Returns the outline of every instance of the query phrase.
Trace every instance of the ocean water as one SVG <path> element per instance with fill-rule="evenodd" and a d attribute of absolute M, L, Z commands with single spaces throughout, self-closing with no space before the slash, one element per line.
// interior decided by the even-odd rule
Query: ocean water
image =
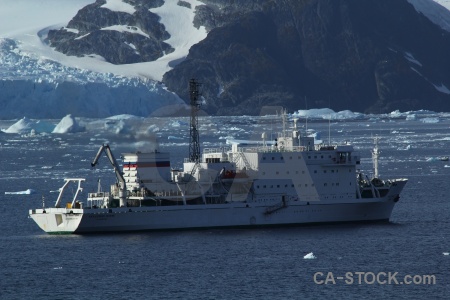
<path fill-rule="evenodd" d="M 84 193 L 95 190 L 100 177 L 105 188 L 114 181 L 113 171 L 106 158 L 102 159 L 98 168 L 91 170 L 90 163 L 101 143 L 109 142 L 116 156 L 128 151 L 159 149 L 171 151 L 174 165 L 181 166 L 183 157 L 187 156 L 189 128 L 184 119 L 179 122 L 169 119 L 150 119 L 127 125 L 121 134 L 116 134 L 115 124 L 105 120 L 83 120 L 88 131 L 76 134 L 25 136 L 10 134 L 0 134 L 0 299 L 392 299 L 447 299 L 450 292 L 450 255 L 444 255 L 450 251 L 450 162 L 439 161 L 438 157 L 450 155 L 450 119 L 441 117 L 438 123 L 425 123 L 420 120 L 409 121 L 397 119 L 331 122 L 310 122 L 307 127 L 321 133 L 321 138 L 332 143 L 351 142 L 361 153 L 363 170 L 370 172 L 372 168 L 370 153 L 373 135 L 381 137 L 380 175 L 384 178 L 409 178 L 389 223 L 304 226 L 281 228 L 200 230 L 110 234 L 51 236 L 41 231 L 28 216 L 29 209 L 38 207 L 53 205 L 64 177 L 83 177 L 87 179 Z M 231 118 L 201 118 L 201 148 L 225 146 L 225 136 L 237 139 L 259 139 L 261 130 L 270 133 L 279 127 L 274 120 L 247 117 Z M 32 189 L 36 192 L 30 195 L 4 194 Z M 7 128 L 13 121 L 0 121 L 0 128 Z M 310 252 L 314 253 L 316 259 L 303 259 Z M 135 133 L 148 131 L 153 132 L 149 135 Z"/>

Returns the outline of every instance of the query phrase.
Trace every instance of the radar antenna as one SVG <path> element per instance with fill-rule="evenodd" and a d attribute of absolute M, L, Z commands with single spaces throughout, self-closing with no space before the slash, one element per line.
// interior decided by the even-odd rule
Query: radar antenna
<path fill-rule="evenodd" d="M 379 137 L 374 137 L 374 147 L 372 151 L 372 155 L 374 170 L 374 178 L 378 178 L 379 175 L 378 170 L 378 161 L 380 153 L 380 151 L 378 145 Z"/>
<path fill-rule="evenodd" d="M 189 158 L 190 162 L 194 162 L 198 163 L 200 160 L 200 148 L 198 126 L 198 113 L 201 104 L 199 99 L 201 95 L 199 89 L 200 84 L 194 79 L 189 80 L 189 89 L 191 110 L 190 127 L 190 135 L 189 154 Z"/>

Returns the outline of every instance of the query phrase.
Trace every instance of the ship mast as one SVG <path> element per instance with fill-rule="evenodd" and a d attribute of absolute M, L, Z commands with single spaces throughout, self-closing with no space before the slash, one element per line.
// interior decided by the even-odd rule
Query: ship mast
<path fill-rule="evenodd" d="M 189 158 L 190 162 L 194 162 L 198 163 L 200 160 L 200 148 L 198 126 L 198 112 L 200 108 L 200 93 L 199 88 L 200 84 L 194 79 L 189 80 L 189 89 L 191 110 L 190 127 L 190 135 L 189 154 Z"/>
<path fill-rule="evenodd" d="M 380 152 L 378 147 L 378 143 L 379 137 L 374 137 L 374 147 L 372 151 L 372 155 L 374 170 L 374 178 L 378 178 L 379 174 L 378 173 L 378 160 Z"/>

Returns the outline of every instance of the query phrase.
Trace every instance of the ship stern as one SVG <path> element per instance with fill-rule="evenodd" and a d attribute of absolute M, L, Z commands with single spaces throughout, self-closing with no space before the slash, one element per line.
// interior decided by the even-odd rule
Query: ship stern
<path fill-rule="evenodd" d="M 29 217 L 34 220 L 39 227 L 44 231 L 50 234 L 70 234 L 74 232 L 78 227 L 81 221 L 83 214 L 83 209 L 76 209 L 54 208 L 49 208 L 45 209 L 33 209 L 29 210 Z"/>

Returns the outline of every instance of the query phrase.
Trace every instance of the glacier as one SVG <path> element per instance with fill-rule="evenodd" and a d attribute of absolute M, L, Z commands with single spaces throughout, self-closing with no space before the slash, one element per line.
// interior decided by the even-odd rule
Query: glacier
<path fill-rule="evenodd" d="M 12 119 L 26 116 L 36 118 L 61 118 L 68 114 L 85 117 L 106 117 L 121 114 L 130 114 L 138 116 L 148 116 L 168 105 L 184 105 L 184 101 L 175 94 L 167 90 L 165 86 L 155 81 L 134 77 L 130 78 L 110 73 L 101 73 L 65 66 L 58 62 L 49 59 L 41 58 L 37 59 L 22 52 L 18 46 L 18 42 L 12 39 L 0 39 L 0 87 L 1 91 L 0 98 L 0 119 Z"/>

